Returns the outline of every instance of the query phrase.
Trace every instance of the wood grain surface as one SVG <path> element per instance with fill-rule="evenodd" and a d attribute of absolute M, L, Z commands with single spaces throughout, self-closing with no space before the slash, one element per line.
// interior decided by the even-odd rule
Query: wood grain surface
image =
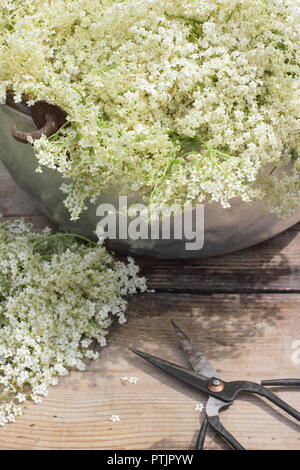
<path fill-rule="evenodd" d="M 59 385 L 50 389 L 48 397 L 39 405 L 29 404 L 24 415 L 11 424 L 0 429 L 0 449 L 192 449 L 204 413 L 195 410 L 196 403 L 205 403 L 205 396 L 169 377 L 132 354 L 127 347 L 135 347 L 185 365 L 186 360 L 178 345 L 169 320 L 174 319 L 193 339 L 196 345 L 206 354 L 225 380 L 245 379 L 258 381 L 262 379 L 300 376 L 300 225 L 269 241 L 236 254 L 205 260 L 196 260 L 185 262 L 162 262 L 139 259 L 143 272 L 149 279 L 148 285 L 157 292 L 134 297 L 129 303 L 128 322 L 125 326 L 115 326 L 109 338 L 109 346 L 102 351 L 100 359 L 91 363 L 86 372 L 74 372 L 61 380 Z M 258 398 L 245 395 L 221 415 L 223 423 L 247 449 L 300 449 L 299 424 Z M 48 224 L 34 202 L 17 187 L 4 168 L 0 164 L 0 213 L 9 218 L 21 216 L 30 221 L 39 229 Z M 300 409 L 300 391 L 295 388 L 289 390 L 280 388 L 278 394 L 296 408 Z M 206 442 L 206 448 L 218 449 L 227 447 L 211 432 Z M 121 379 L 125 376 L 134 376 L 138 378 L 136 386 Z M 114 424 L 110 419 L 113 414 L 120 415 L 120 422 Z"/>

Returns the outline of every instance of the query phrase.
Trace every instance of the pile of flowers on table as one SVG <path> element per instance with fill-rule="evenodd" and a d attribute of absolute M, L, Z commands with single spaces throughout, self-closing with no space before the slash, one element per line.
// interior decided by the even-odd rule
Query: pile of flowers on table
<path fill-rule="evenodd" d="M 0 223 L 0 425 L 13 421 L 17 415 L 22 413 L 22 404 L 28 400 L 39 402 L 47 393 L 48 385 L 57 385 L 59 377 L 67 374 L 70 369 L 84 370 L 88 360 L 98 358 L 97 346 L 106 346 L 106 336 L 115 316 L 121 324 L 125 322 L 126 298 L 139 291 L 145 291 L 146 287 L 144 278 L 138 276 L 138 268 L 130 258 L 127 264 L 115 260 L 103 246 L 91 242 L 83 243 L 70 234 L 52 233 L 47 229 L 39 233 L 32 230 L 31 226 L 21 221 Z"/>

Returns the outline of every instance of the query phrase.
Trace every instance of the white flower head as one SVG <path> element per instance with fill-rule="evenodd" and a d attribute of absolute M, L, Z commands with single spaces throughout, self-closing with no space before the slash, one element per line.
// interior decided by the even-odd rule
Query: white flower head
<path fill-rule="evenodd" d="M 125 376 L 120 379 L 125 382 L 127 382 L 131 384 L 137 384 L 138 380 L 139 380 L 138 377 L 133 376 L 129 377 Z"/>
<path fill-rule="evenodd" d="M 114 415 L 111 416 L 110 420 L 114 423 L 120 422 L 120 420 L 121 420 L 119 416 L 114 414 Z"/>
<path fill-rule="evenodd" d="M 204 404 L 202 403 L 198 403 L 195 405 L 195 409 L 194 407 L 195 411 L 197 411 L 202 412 L 204 409 Z"/>

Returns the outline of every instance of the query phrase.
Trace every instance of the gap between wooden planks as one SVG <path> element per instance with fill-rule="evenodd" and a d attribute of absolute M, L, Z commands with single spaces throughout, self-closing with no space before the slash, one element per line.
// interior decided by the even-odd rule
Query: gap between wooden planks
<path fill-rule="evenodd" d="M 39 405 L 30 404 L 22 417 L 12 424 L 0 429 L 0 449 L 185 449 L 193 447 L 202 415 L 194 410 L 196 402 L 205 402 L 205 397 L 148 365 L 128 351 L 129 346 L 140 348 L 184 365 L 185 359 L 179 348 L 169 320 L 174 319 L 193 339 L 227 380 L 244 379 L 255 380 L 299 376 L 300 365 L 292 363 L 292 344 L 300 338 L 300 317 L 299 313 L 300 287 L 300 239 L 299 225 L 274 239 L 236 254 L 214 259 L 183 262 L 164 262 L 140 260 L 143 271 L 149 279 L 149 287 L 154 287 L 161 292 L 135 297 L 130 303 L 128 315 L 129 323 L 121 327 L 116 326 L 110 336 L 109 345 L 102 353 L 100 360 L 92 363 L 86 373 L 73 372 L 49 391 L 49 396 Z M 300 449 L 299 426 L 259 399 L 244 397 L 222 416 L 223 422 L 248 449 Z M 35 203 L 18 188 L 0 165 L 0 211 L 7 217 L 23 216 L 41 229 L 48 222 L 40 214 Z M 300 408 L 299 390 L 279 390 L 280 395 L 295 407 Z M 207 448 L 224 448 L 223 444 L 211 434 L 207 441 Z M 121 381 L 123 376 L 135 376 L 139 378 L 137 385 Z M 114 424 L 109 419 L 112 414 L 118 414 L 122 421 Z"/>

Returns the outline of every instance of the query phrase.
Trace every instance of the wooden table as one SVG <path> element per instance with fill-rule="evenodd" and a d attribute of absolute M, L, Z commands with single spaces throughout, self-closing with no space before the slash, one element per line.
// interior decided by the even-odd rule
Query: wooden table
<path fill-rule="evenodd" d="M 135 297 L 130 303 L 127 325 L 115 327 L 110 335 L 108 347 L 104 349 L 100 359 L 92 363 L 86 372 L 73 372 L 50 390 L 48 397 L 40 405 L 30 404 L 22 417 L 15 422 L 0 429 L 0 449 L 190 449 L 194 447 L 197 431 L 204 415 L 195 409 L 196 403 L 205 402 L 205 397 L 152 367 L 130 353 L 127 348 L 131 346 L 148 351 L 176 362 L 187 364 L 170 325 L 170 319 L 174 319 L 191 337 L 227 380 L 243 379 L 256 380 L 300 376 L 300 223 L 283 234 L 256 247 L 231 255 L 204 260 L 184 262 L 165 262 L 138 260 L 151 288 L 157 292 Z M 299 425 L 260 399 L 244 397 L 222 415 L 223 422 L 248 449 L 300 449 Z M 22 216 L 40 229 L 48 222 L 39 212 L 34 202 L 20 190 L 1 165 L 0 170 L 0 211 L 7 218 Z M 300 392 L 294 389 L 277 392 L 294 407 L 300 408 Z M 224 448 L 223 443 L 210 433 L 205 446 L 211 449 Z M 138 377 L 137 385 L 122 380 L 125 375 Z M 120 416 L 120 422 L 114 424 L 110 419 L 114 413 Z"/>

